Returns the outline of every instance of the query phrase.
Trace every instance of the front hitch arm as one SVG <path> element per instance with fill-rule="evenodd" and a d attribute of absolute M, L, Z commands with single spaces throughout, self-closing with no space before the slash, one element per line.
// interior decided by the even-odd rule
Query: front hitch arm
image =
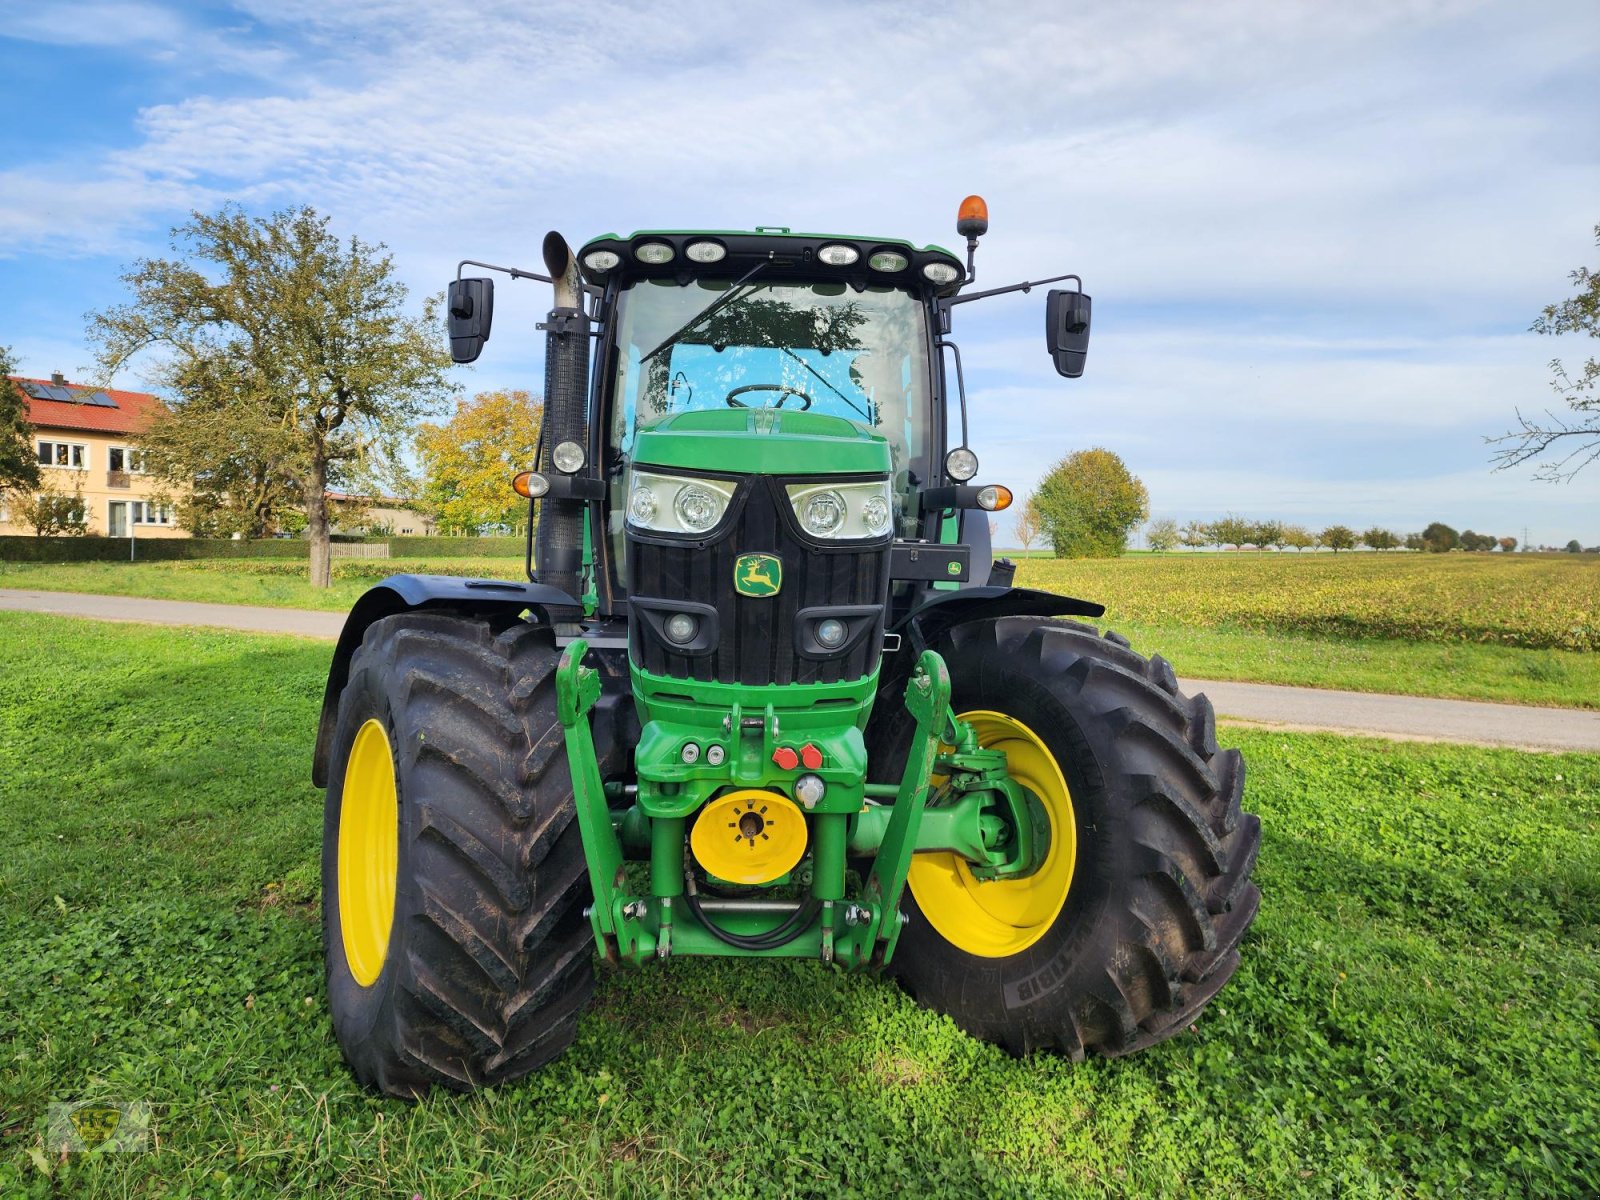
<path fill-rule="evenodd" d="M 581 664 L 589 646 L 581 637 L 568 644 L 556 672 L 558 718 L 563 728 L 578 821 L 593 894 L 593 906 L 589 914 L 601 955 L 613 961 L 618 957 L 621 927 L 632 924 L 622 913 L 624 877 L 622 848 L 610 816 L 587 715 L 602 693 L 598 671 Z"/>
<path fill-rule="evenodd" d="M 911 859 L 914 852 L 934 764 L 939 752 L 940 736 L 948 717 L 951 684 L 947 665 L 937 652 L 924 650 L 906 687 L 905 703 L 916 724 L 907 763 L 878 852 L 873 861 L 864 890 L 878 919 L 873 957 L 876 962 L 888 962 L 902 925 L 899 905 Z"/>

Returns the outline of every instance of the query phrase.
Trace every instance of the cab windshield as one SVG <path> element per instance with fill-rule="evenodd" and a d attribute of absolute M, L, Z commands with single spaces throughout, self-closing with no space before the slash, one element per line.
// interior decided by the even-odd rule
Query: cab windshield
<path fill-rule="evenodd" d="M 845 418 L 889 440 L 897 489 L 909 499 L 911 474 L 924 475 L 931 409 L 925 308 L 913 294 L 885 286 L 857 291 L 844 283 L 766 283 L 758 276 L 736 287 L 733 280 L 697 280 L 684 287 L 667 280 L 641 280 L 622 292 L 613 326 L 618 354 L 609 444 L 627 462 L 639 431 L 677 413 L 743 407 L 809 411 Z"/>

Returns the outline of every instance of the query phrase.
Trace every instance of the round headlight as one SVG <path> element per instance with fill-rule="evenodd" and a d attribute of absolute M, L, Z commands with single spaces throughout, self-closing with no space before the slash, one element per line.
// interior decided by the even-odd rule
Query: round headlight
<path fill-rule="evenodd" d="M 719 243 L 708 241 L 698 241 L 688 244 L 685 250 L 686 257 L 697 263 L 708 264 L 720 261 L 725 257 L 727 252 L 725 247 Z"/>
<path fill-rule="evenodd" d="M 621 260 L 619 255 L 615 252 L 606 248 L 592 251 L 584 256 L 583 262 L 586 267 L 595 272 L 606 272 L 618 266 Z"/>
<path fill-rule="evenodd" d="M 652 265 L 660 265 L 670 262 L 676 254 L 671 245 L 663 242 L 646 242 L 637 247 L 634 251 L 635 257 L 641 262 Z"/>
<path fill-rule="evenodd" d="M 584 464 L 585 458 L 584 450 L 578 443 L 569 440 L 558 443 L 552 452 L 552 461 L 556 468 L 566 474 L 576 473 Z"/>
<path fill-rule="evenodd" d="M 979 467 L 978 459 L 974 452 L 965 447 L 959 447 L 950 451 L 945 461 L 946 472 L 952 478 L 965 483 L 976 475 Z"/>
<path fill-rule="evenodd" d="M 721 514 L 722 506 L 713 492 L 694 484 L 689 484 L 679 490 L 673 507 L 680 521 L 687 529 L 697 532 L 704 531 L 715 525 Z"/>
<path fill-rule="evenodd" d="M 954 282 L 960 278 L 962 272 L 953 265 L 940 262 L 932 262 L 925 265 L 922 270 L 924 277 L 936 285 L 944 285 Z"/>
<path fill-rule="evenodd" d="M 813 494 L 805 501 L 801 514 L 802 523 L 809 532 L 818 536 L 830 536 L 841 528 L 847 516 L 847 508 L 843 497 L 836 491 L 830 489 Z"/>
<path fill-rule="evenodd" d="M 861 514 L 862 521 L 867 530 L 874 535 L 882 534 L 889 528 L 891 516 L 890 505 L 884 497 L 875 495 L 868 498 L 862 505 Z"/>
<path fill-rule="evenodd" d="M 870 256 L 869 265 L 873 270 L 889 273 L 903 271 L 908 264 L 908 258 L 902 254 L 890 251 L 880 251 Z"/>
<path fill-rule="evenodd" d="M 816 623 L 815 634 L 818 643 L 826 649 L 836 649 L 844 643 L 847 637 L 848 629 L 844 622 L 836 618 L 826 618 Z"/>
<path fill-rule="evenodd" d="M 821 247 L 817 253 L 818 259 L 826 265 L 841 267 L 853 265 L 859 260 L 860 254 L 855 247 L 843 244 L 829 244 Z"/>
<path fill-rule="evenodd" d="M 658 500 L 652 489 L 645 485 L 641 484 L 634 488 L 629 503 L 629 514 L 638 523 L 647 524 L 654 518 L 658 510 Z"/>
<path fill-rule="evenodd" d="M 668 618 L 665 624 L 665 631 L 669 639 L 676 644 L 684 645 L 693 641 L 699 630 L 699 621 L 694 615 L 685 613 L 677 613 Z"/>

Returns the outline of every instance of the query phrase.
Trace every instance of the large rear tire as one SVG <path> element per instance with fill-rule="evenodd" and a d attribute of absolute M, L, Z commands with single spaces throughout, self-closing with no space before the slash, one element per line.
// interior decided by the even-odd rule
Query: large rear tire
<path fill-rule="evenodd" d="M 971 1033 L 1020 1053 L 1047 1047 L 1071 1056 L 1124 1054 L 1150 1046 L 1186 1028 L 1237 969 L 1239 942 L 1256 914 L 1260 893 L 1248 878 L 1259 848 L 1260 821 L 1240 809 L 1245 768 L 1236 750 L 1218 750 L 1210 701 L 1182 696 L 1169 663 L 1136 655 L 1122 638 L 1079 625 L 1017 616 L 958 627 L 943 647 L 952 676 L 952 708 L 972 721 L 982 743 L 1005 750 L 1013 774 L 1037 796 L 1051 823 L 1050 854 L 1035 875 L 1016 881 L 977 882 L 952 856 L 917 855 L 906 889 L 908 919 L 891 970 L 918 1001 L 948 1014 Z M 904 725 L 886 726 L 881 744 L 904 746 Z"/>
<path fill-rule="evenodd" d="M 323 915 L 329 1000 L 336 1037 L 357 1078 L 389 1095 L 420 1096 L 436 1085 L 464 1089 L 521 1077 L 558 1055 L 570 1044 L 593 990 L 592 935 L 582 910 L 590 894 L 553 685 L 558 656 L 550 631 L 516 620 L 490 620 L 440 613 L 407 613 L 377 621 L 367 630 L 340 698 L 325 812 Z"/>

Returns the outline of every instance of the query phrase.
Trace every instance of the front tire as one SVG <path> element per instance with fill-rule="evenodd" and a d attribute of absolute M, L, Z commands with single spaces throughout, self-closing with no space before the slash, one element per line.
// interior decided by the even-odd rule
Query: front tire
<path fill-rule="evenodd" d="M 1011 773 L 1038 797 L 1051 822 L 1051 849 L 1039 871 L 1023 880 L 977 883 L 952 856 L 918 855 L 908 880 L 905 925 L 891 969 L 918 1001 L 949 1015 L 970 1032 L 1020 1054 L 1046 1047 L 1070 1056 L 1127 1054 L 1185 1029 L 1237 969 L 1239 943 L 1259 907 L 1259 891 L 1248 879 L 1259 848 L 1260 821 L 1240 809 L 1245 768 L 1237 751 L 1218 749 L 1210 701 L 1181 696 L 1170 664 L 1136 655 L 1123 639 L 1080 625 L 1017 616 L 958 627 L 944 647 L 952 681 L 952 707 L 975 725 L 981 743 L 1006 750 Z"/>
<path fill-rule="evenodd" d="M 367 630 L 340 698 L 325 809 L 323 919 L 329 1000 L 336 1037 L 357 1078 L 388 1095 L 420 1096 L 436 1085 L 460 1090 L 518 1078 L 557 1056 L 570 1044 L 593 989 L 592 932 L 581 911 L 590 894 L 561 729 L 556 717 L 554 674 L 559 658 L 550 631 L 518 620 L 497 622 L 447 614 L 407 613 L 377 621 Z"/>

